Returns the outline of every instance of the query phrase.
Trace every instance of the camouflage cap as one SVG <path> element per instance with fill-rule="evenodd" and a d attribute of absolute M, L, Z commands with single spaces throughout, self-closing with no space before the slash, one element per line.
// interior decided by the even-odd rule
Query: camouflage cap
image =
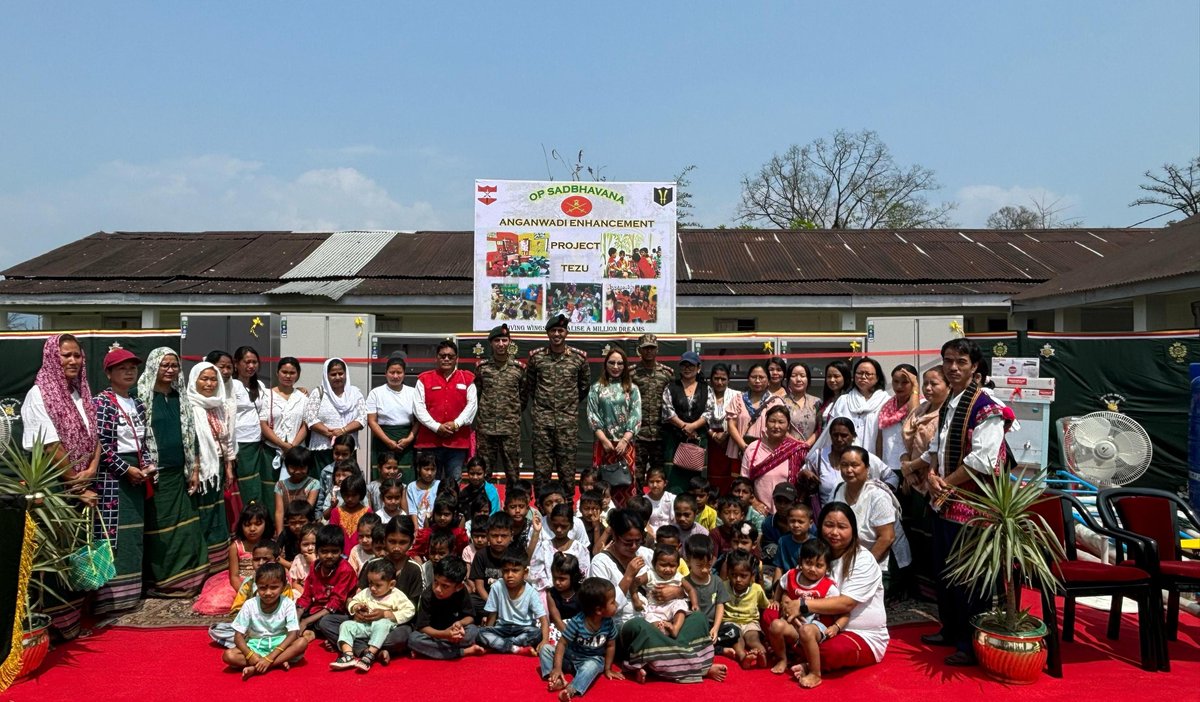
<path fill-rule="evenodd" d="M 648 333 L 643 335 L 638 339 L 637 348 L 640 349 L 648 347 L 658 347 L 657 335 Z"/>

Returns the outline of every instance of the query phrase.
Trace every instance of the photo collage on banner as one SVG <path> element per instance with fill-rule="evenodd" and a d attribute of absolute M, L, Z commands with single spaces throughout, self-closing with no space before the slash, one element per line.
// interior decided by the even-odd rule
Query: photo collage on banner
<path fill-rule="evenodd" d="M 543 331 L 547 320 L 561 313 L 568 317 L 573 331 L 607 333 L 669 333 L 675 330 L 676 183 L 670 182 L 561 182 L 478 180 L 475 185 L 475 261 L 473 329 L 484 332 L 502 321 L 514 331 Z"/>

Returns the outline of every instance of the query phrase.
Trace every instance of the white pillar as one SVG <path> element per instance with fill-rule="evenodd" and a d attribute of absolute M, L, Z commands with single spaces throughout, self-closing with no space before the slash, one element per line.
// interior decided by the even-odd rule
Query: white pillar
<path fill-rule="evenodd" d="M 1149 330 L 1148 321 L 1147 299 L 1145 295 L 1135 297 L 1132 302 L 1133 320 L 1133 326 L 1132 331 L 1139 332 Z"/>
<path fill-rule="evenodd" d="M 141 329 L 156 329 L 160 328 L 161 312 L 155 308 L 150 308 L 141 310 Z"/>

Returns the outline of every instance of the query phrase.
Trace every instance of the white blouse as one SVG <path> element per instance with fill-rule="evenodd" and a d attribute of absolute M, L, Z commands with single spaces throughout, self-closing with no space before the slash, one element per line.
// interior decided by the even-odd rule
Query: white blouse
<path fill-rule="evenodd" d="M 26 451 L 32 450 L 34 444 L 40 434 L 43 444 L 59 443 L 60 438 L 45 406 L 42 394 L 39 387 L 35 385 L 27 393 L 21 408 L 21 416 L 23 424 L 22 444 Z M 84 425 L 90 427 L 81 396 L 76 392 L 72 392 L 72 400 L 84 421 Z"/>
<path fill-rule="evenodd" d="M 321 423 L 332 429 L 343 427 L 356 421 L 365 426 L 366 422 L 365 401 L 361 392 L 357 387 L 347 384 L 340 399 L 344 402 L 345 412 L 340 412 L 320 388 L 314 390 L 310 396 L 306 407 L 305 420 L 310 427 L 315 424 Z M 332 438 L 313 432 L 309 445 L 310 450 L 325 450 L 332 448 Z"/>
<path fill-rule="evenodd" d="M 281 440 L 291 443 L 304 423 L 304 416 L 309 396 L 299 390 L 294 390 L 289 397 L 285 397 L 274 389 L 267 392 L 265 397 L 260 398 L 258 420 L 266 423 Z"/>
<path fill-rule="evenodd" d="M 412 426 L 414 422 L 417 393 L 415 388 L 405 385 L 398 392 L 385 384 L 371 390 L 366 399 L 365 405 L 367 414 L 377 414 L 376 420 L 380 425 L 391 426 Z"/>
<path fill-rule="evenodd" d="M 235 426 L 236 428 L 235 439 L 238 444 L 258 442 L 262 440 L 261 426 L 259 420 L 260 406 L 269 391 L 262 382 L 258 381 L 259 388 L 258 403 L 251 401 L 247 388 L 241 381 L 236 379 L 232 381 L 236 406 Z"/>

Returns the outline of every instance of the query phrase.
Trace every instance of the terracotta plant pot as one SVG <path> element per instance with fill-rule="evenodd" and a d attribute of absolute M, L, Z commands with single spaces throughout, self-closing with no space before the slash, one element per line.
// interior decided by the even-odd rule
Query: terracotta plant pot
<path fill-rule="evenodd" d="M 22 664 L 17 679 L 21 679 L 33 675 L 40 667 L 50 647 L 49 627 L 51 622 L 50 618 L 44 615 L 35 614 L 31 616 L 33 626 L 29 629 L 23 628 L 22 643 Z"/>
<path fill-rule="evenodd" d="M 1047 631 L 1043 622 L 1036 631 L 1015 634 L 1000 630 L 993 626 L 984 627 L 981 623 L 982 614 L 971 620 L 975 630 L 973 647 L 980 666 L 992 677 L 1001 682 L 1012 684 L 1031 684 L 1039 678 L 1045 666 L 1048 654 L 1044 641 Z"/>

